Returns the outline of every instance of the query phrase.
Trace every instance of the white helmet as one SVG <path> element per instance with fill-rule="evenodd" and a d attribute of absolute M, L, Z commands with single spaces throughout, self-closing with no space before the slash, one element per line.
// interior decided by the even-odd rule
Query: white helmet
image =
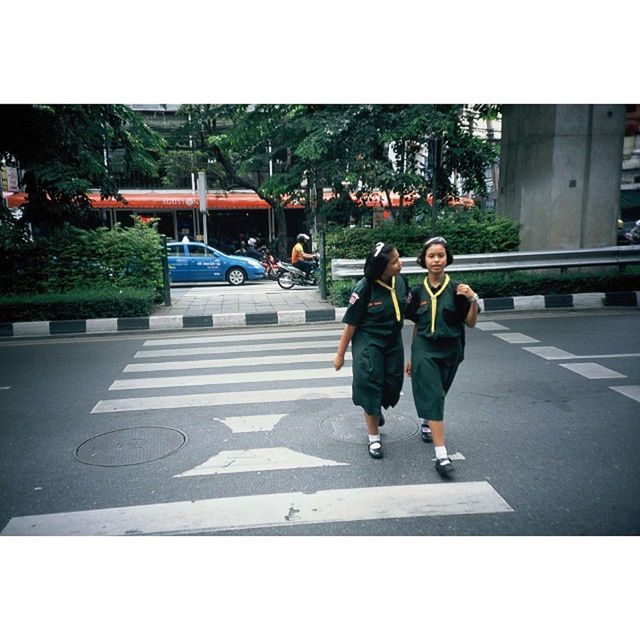
<path fill-rule="evenodd" d="M 248 243 L 249 246 L 254 246 L 256 245 L 256 241 L 255 238 L 249 238 Z"/>
<path fill-rule="evenodd" d="M 305 242 L 310 240 L 310 238 L 307 234 L 301 233 L 302 234 L 298 234 L 297 239 L 296 237 L 297 241 L 301 242 Z"/>

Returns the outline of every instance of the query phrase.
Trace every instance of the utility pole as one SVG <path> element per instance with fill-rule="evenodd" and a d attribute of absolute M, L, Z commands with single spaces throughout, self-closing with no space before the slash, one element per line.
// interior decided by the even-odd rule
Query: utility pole
<path fill-rule="evenodd" d="M 428 149 L 428 166 L 430 167 L 432 180 L 432 193 L 431 216 L 431 232 L 434 236 L 436 232 L 437 206 L 436 204 L 437 174 L 437 170 L 439 163 L 439 140 L 436 136 L 429 140 Z"/>

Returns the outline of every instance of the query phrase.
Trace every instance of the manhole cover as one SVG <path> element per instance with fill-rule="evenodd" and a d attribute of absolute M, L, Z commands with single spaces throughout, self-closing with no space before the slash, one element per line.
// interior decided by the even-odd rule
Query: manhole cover
<path fill-rule="evenodd" d="M 359 444 L 366 444 L 368 440 L 362 411 L 355 410 L 332 415 L 323 420 L 320 424 L 321 431 L 326 435 L 338 441 Z M 385 425 L 380 430 L 383 442 L 388 442 L 404 440 L 414 436 L 419 430 L 419 426 L 416 421 L 403 415 L 390 411 L 385 411 Z"/>
<path fill-rule="evenodd" d="M 93 465 L 111 467 L 134 465 L 161 459 L 173 453 L 182 447 L 186 442 L 186 434 L 176 429 L 165 427 L 136 427 L 116 430 L 95 436 L 79 445 L 75 452 L 76 458 L 82 462 Z"/>

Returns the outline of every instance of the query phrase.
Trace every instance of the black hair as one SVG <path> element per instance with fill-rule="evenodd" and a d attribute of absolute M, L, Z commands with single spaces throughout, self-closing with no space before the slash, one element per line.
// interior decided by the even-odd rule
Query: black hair
<path fill-rule="evenodd" d="M 367 256 L 364 267 L 364 274 L 368 281 L 372 282 L 380 278 L 386 268 L 392 253 L 397 248 L 393 245 L 379 242 L 372 249 Z"/>
<path fill-rule="evenodd" d="M 416 261 L 418 265 L 426 269 L 426 253 L 429 247 L 433 245 L 439 244 L 444 247 L 446 255 L 446 265 L 449 266 L 453 262 L 454 258 L 452 253 L 447 244 L 446 240 L 442 236 L 438 236 L 429 239 L 424 243 L 420 253 Z"/>

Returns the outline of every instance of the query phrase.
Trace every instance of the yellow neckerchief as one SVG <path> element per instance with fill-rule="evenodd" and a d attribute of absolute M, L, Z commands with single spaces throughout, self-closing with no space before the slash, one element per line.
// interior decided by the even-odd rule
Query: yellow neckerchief
<path fill-rule="evenodd" d="M 391 287 L 379 279 L 375 280 L 375 282 L 384 288 L 390 291 L 393 304 L 395 311 L 397 321 L 400 322 L 401 318 L 401 314 L 395 290 L 395 276 L 393 276 L 391 282 Z"/>
<path fill-rule="evenodd" d="M 428 275 L 424 280 L 424 285 L 427 292 L 430 297 L 431 301 L 431 334 L 435 333 L 435 325 L 437 306 L 437 299 L 443 292 L 446 288 L 449 283 L 450 279 L 448 274 L 445 274 L 444 280 L 438 292 L 434 294 L 429 285 L 428 280 Z"/>

